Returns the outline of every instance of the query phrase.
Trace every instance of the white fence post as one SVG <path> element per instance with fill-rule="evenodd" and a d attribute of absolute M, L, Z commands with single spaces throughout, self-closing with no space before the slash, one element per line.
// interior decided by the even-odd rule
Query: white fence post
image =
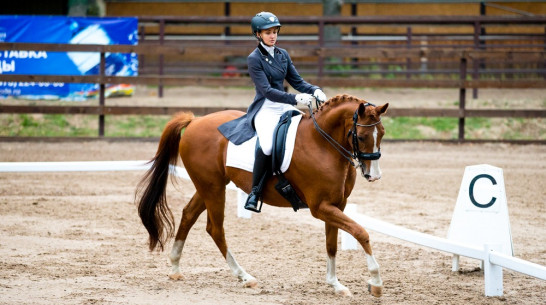
<path fill-rule="evenodd" d="M 503 270 L 502 266 L 496 265 L 492 263 L 490 259 L 490 255 L 492 251 L 501 251 L 503 247 L 499 244 L 485 244 L 484 249 L 485 253 L 483 262 L 484 266 L 485 296 L 503 296 Z"/>
<path fill-rule="evenodd" d="M 356 239 L 351 235 L 345 231 L 341 231 L 341 249 L 344 250 L 357 250 L 358 248 L 358 243 Z M 347 204 L 345 208 L 344 213 L 349 217 L 354 220 L 357 213 L 357 205 L 355 204 Z"/>
<path fill-rule="evenodd" d="M 251 214 L 252 212 L 244 208 L 248 195 L 246 193 L 239 189 L 237 189 L 237 215 L 239 218 L 243 218 L 250 219 L 252 215 Z"/>
<path fill-rule="evenodd" d="M 459 271 L 460 267 L 460 256 L 457 254 L 453 254 L 452 261 L 452 272 L 456 272 Z"/>

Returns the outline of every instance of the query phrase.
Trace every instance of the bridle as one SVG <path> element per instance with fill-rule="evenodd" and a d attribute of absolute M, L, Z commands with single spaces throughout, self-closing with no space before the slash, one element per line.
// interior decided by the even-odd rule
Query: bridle
<path fill-rule="evenodd" d="M 378 160 L 381 156 L 380 149 L 376 152 L 372 153 L 364 153 L 359 150 L 358 140 L 357 135 L 356 128 L 357 126 L 366 127 L 371 127 L 379 124 L 382 121 L 380 120 L 377 122 L 370 124 L 361 124 L 357 123 L 358 117 L 358 108 L 353 115 L 353 127 L 348 134 L 348 138 L 352 133 L 353 147 L 353 157 L 359 160 Z M 376 105 L 369 103 L 365 103 L 364 107 L 371 105 L 372 107 Z"/>
<path fill-rule="evenodd" d="M 352 166 L 356 168 L 360 167 L 364 176 L 365 165 L 362 161 L 371 160 L 378 160 L 381 156 L 380 150 L 372 153 L 365 153 L 360 151 L 358 143 L 359 142 L 357 134 L 357 126 L 364 127 L 369 127 L 377 125 L 382 122 L 380 121 L 370 124 L 361 124 L 357 123 L 358 119 L 358 107 L 353 116 L 353 127 L 348 133 L 348 137 L 352 136 L 353 152 L 349 151 L 334 139 L 319 126 L 312 111 L 312 105 L 308 104 L 310 115 L 313 121 L 315 128 L 323 138 L 333 146 Z M 365 103 L 363 107 L 376 105 L 369 103 Z M 318 101 L 317 103 L 317 109 L 318 107 Z"/>

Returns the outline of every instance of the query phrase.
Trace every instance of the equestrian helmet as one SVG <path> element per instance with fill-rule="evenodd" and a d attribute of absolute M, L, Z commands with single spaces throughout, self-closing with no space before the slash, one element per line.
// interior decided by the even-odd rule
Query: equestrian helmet
<path fill-rule="evenodd" d="M 259 39 L 257 35 L 257 32 L 261 30 L 268 29 L 276 26 L 281 27 L 281 25 L 277 17 L 273 14 L 269 12 L 261 12 L 257 14 L 252 18 L 251 23 L 252 32 L 255 37 Z"/>

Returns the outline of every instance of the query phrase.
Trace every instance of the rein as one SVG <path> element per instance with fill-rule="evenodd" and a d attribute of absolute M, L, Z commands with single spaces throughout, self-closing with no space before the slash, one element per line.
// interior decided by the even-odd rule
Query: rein
<path fill-rule="evenodd" d="M 349 132 L 348 136 L 353 135 L 353 152 L 351 152 L 345 148 L 320 127 L 317 122 L 313 113 L 311 104 L 308 105 L 311 118 L 312 118 L 315 128 L 323 138 L 335 148 L 352 166 L 356 168 L 361 167 L 363 170 L 364 168 L 363 160 L 378 160 L 381 156 L 380 151 L 372 153 L 365 153 L 360 151 L 358 144 L 358 139 L 356 131 L 356 126 L 365 127 L 369 127 L 377 125 L 382 122 L 380 120 L 372 124 L 361 124 L 357 123 L 358 117 L 358 108 L 355 112 L 353 116 L 353 128 Z M 365 106 L 369 105 L 376 106 L 370 103 L 367 103 L 363 105 Z M 359 163 L 355 165 L 355 159 Z"/>

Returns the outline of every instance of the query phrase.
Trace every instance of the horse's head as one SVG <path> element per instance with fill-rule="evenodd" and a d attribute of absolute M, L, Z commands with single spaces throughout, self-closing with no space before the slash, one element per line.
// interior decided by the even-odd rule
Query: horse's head
<path fill-rule="evenodd" d="M 360 103 L 353 116 L 353 120 L 351 130 L 349 133 L 349 141 L 352 148 L 354 157 L 358 159 L 361 168 L 362 174 L 370 183 L 381 178 L 381 171 L 379 165 L 380 150 L 381 140 L 385 132 L 380 116 L 385 113 L 388 107 L 388 103 L 378 106 L 368 103 Z"/>
<path fill-rule="evenodd" d="M 317 110 L 317 120 L 312 111 L 310 116 L 313 120 L 315 128 L 324 139 L 351 164 L 360 167 L 363 175 L 368 181 L 372 182 L 381 178 L 381 172 L 379 166 L 378 160 L 381 155 L 380 150 L 381 139 L 385 133 L 380 116 L 386 112 L 388 107 L 388 103 L 378 106 L 366 102 L 354 96 L 344 94 L 335 96 L 320 106 Z M 337 135 L 335 140 L 330 134 L 335 135 L 337 129 Z M 355 158 L 359 164 L 354 163 Z M 323 125 L 324 131 L 319 125 Z"/>

